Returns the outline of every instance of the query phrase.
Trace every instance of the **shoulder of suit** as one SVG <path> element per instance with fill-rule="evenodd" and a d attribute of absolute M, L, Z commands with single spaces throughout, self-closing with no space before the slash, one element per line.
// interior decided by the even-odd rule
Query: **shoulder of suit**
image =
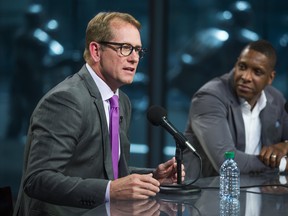
<path fill-rule="evenodd" d="M 280 105 L 281 107 L 283 103 L 284 104 L 286 100 L 282 92 L 273 86 L 269 85 L 264 89 L 264 90 L 266 97 L 268 101 L 268 102 L 278 104 L 278 103 L 282 104 Z"/>

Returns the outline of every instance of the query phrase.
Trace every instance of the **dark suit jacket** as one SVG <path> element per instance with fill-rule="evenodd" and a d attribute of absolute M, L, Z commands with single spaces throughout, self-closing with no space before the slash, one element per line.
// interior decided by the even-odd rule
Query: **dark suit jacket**
<path fill-rule="evenodd" d="M 227 151 L 235 151 L 235 159 L 238 164 L 241 173 L 245 173 L 271 170 L 261 162 L 256 155 L 245 154 L 245 132 L 244 123 L 241 110 L 240 102 L 233 88 L 233 70 L 230 73 L 214 79 L 206 84 L 193 96 L 189 113 L 189 116 L 185 134 L 190 141 L 202 157 L 203 165 L 202 172 L 203 176 L 209 176 L 218 175 L 218 171 L 224 160 L 224 153 Z M 277 143 L 288 139 L 288 116 L 284 109 L 285 100 L 282 94 L 272 86 L 267 86 L 264 90 L 266 95 L 267 101 L 266 107 L 260 112 L 260 118 L 262 126 L 261 133 L 261 141 L 263 146 Z M 199 168 L 198 160 L 193 157 L 192 153 L 187 151 L 184 155 L 184 162 L 187 176 L 195 174 Z"/>
<path fill-rule="evenodd" d="M 109 180 L 113 180 L 113 175 L 111 153 L 108 127 L 101 95 L 94 81 L 84 65 L 79 72 L 69 77 L 55 87 L 44 96 L 38 104 L 32 115 L 25 150 L 23 176 L 16 206 L 15 205 L 14 216 L 19 210 L 19 215 L 59 215 L 56 207 L 52 204 L 84 208 L 92 208 L 104 202 L 106 187 Z M 128 138 L 128 131 L 131 114 L 131 105 L 127 96 L 121 91 L 119 91 L 120 114 L 123 118 L 120 124 L 120 132 L 121 154 L 119 165 L 119 176 L 125 176 L 130 173 L 127 163 L 129 158 L 130 144 Z"/>

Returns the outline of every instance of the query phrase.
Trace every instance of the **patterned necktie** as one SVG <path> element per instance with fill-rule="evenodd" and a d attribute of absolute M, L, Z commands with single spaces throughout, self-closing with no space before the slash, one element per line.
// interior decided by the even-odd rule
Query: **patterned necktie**
<path fill-rule="evenodd" d="M 119 96 L 115 95 L 109 99 L 110 105 L 110 137 L 112 152 L 112 161 L 113 165 L 114 179 L 117 179 L 118 177 L 118 170 L 119 150 L 119 108 L 118 97 Z"/>

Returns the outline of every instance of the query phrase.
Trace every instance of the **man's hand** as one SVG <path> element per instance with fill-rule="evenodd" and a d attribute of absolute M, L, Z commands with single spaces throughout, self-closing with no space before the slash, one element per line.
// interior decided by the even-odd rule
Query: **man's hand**
<path fill-rule="evenodd" d="M 185 205 L 181 203 L 166 201 L 168 202 L 164 201 L 163 202 L 160 198 L 160 200 L 158 200 L 158 202 L 160 205 L 160 211 L 164 213 L 166 214 L 164 215 L 174 216 L 178 215 L 182 215 L 182 213 L 183 213 L 185 209 Z"/>
<path fill-rule="evenodd" d="M 136 174 L 129 175 L 125 177 L 117 179 L 111 182 L 110 187 L 110 199 L 113 200 L 117 199 L 118 200 L 124 200 L 135 199 L 137 200 L 142 199 L 146 199 L 152 196 L 154 196 L 158 193 L 160 189 L 159 188 L 160 184 L 157 180 L 152 177 L 152 173 L 144 175 Z"/>
<path fill-rule="evenodd" d="M 279 177 L 268 181 L 269 182 L 265 182 L 261 188 L 261 192 L 265 193 L 276 194 L 282 194 L 280 195 L 288 194 L 288 183 L 287 185 L 288 180 L 288 176 L 283 175 L 279 175 Z M 268 186 L 265 186 L 266 185 Z"/>
<path fill-rule="evenodd" d="M 149 216 L 160 215 L 160 204 L 158 204 L 156 200 L 147 199 L 145 200 L 123 201 L 114 201 L 110 202 L 110 215 L 113 216 L 121 216 L 134 215 Z"/>
<path fill-rule="evenodd" d="M 275 144 L 268 146 L 264 146 L 261 150 L 259 157 L 260 159 L 264 164 L 273 168 L 278 167 L 280 163 L 280 161 L 282 157 L 287 155 L 288 153 L 288 143 L 286 142 L 282 142 L 280 143 Z"/>
<path fill-rule="evenodd" d="M 153 175 L 153 177 L 159 181 L 161 185 L 162 184 L 166 184 L 177 183 L 177 164 L 174 156 L 173 158 L 164 163 L 160 164 L 154 172 Z M 182 177 L 182 181 L 184 181 L 185 175 L 184 166 L 182 163 L 181 167 Z"/>

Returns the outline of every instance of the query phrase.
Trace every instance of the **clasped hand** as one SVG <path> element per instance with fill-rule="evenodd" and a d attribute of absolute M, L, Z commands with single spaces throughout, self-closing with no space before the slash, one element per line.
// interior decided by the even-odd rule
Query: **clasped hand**
<path fill-rule="evenodd" d="M 268 146 L 264 146 L 261 150 L 259 157 L 260 159 L 264 164 L 273 168 L 278 167 L 282 158 L 288 154 L 288 143 L 286 142 L 283 142 L 275 144 Z"/>
<path fill-rule="evenodd" d="M 146 199 L 152 196 L 154 196 L 160 191 L 159 186 L 162 184 L 172 184 L 177 182 L 177 164 L 175 158 L 173 158 L 164 163 L 160 164 L 153 173 L 143 175 L 139 174 L 132 174 L 122 178 L 117 179 L 111 182 L 110 187 L 110 200 L 117 199 L 121 200 L 136 199 Z M 183 163 L 181 167 L 182 169 L 182 181 L 184 180 L 185 176 L 184 166 Z"/>

